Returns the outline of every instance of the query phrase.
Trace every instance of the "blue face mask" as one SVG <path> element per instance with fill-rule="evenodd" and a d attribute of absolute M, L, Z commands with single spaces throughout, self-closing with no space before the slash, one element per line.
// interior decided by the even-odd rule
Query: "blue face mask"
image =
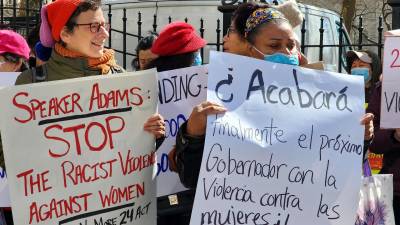
<path fill-rule="evenodd" d="M 257 48 L 253 46 L 253 48 L 261 54 L 264 55 L 264 60 L 266 61 L 283 64 L 299 66 L 299 59 L 297 54 L 285 55 L 287 54 L 279 53 L 275 53 L 271 55 L 267 55 L 258 50 Z"/>
<path fill-rule="evenodd" d="M 370 74 L 369 68 L 363 67 L 356 67 L 351 69 L 351 73 L 352 75 L 363 76 L 365 82 L 369 81 L 370 77 L 370 76 L 369 72 Z"/>
<path fill-rule="evenodd" d="M 196 53 L 194 60 L 194 61 L 192 65 L 193 66 L 198 66 L 202 65 L 202 60 L 200 52 L 196 52 L 195 55 Z"/>

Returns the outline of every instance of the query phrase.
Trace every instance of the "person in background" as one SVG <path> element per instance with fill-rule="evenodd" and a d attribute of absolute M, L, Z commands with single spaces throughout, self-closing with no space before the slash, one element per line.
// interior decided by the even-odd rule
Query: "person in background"
<path fill-rule="evenodd" d="M 199 51 L 202 48 L 206 45 L 206 41 L 199 36 L 191 25 L 184 22 L 177 21 L 165 26 L 160 33 L 159 37 L 155 41 L 151 49 L 152 53 L 159 56 L 149 63 L 146 68 L 157 68 L 158 73 L 159 72 L 187 67 L 195 65 L 202 65 L 202 60 Z M 194 198 L 194 194 L 193 190 L 188 190 L 168 196 L 162 196 L 157 199 L 157 225 L 188 225 L 190 221 L 191 210 Z M 174 150 L 172 150 L 170 154 L 174 154 Z M 163 188 L 159 186 L 158 188 Z"/>
<path fill-rule="evenodd" d="M 30 49 L 26 40 L 19 34 L 13 31 L 9 30 L 0 30 L 0 72 L 20 72 L 26 69 L 26 61 L 29 59 Z M 12 214 L 10 208 L 0 208 L 0 224 L 12 225 Z M 5 166 L 4 157 L 2 149 L 1 140 L 0 141 L 0 167 L 5 170 Z"/>
<path fill-rule="evenodd" d="M 400 128 L 392 129 L 382 129 L 380 126 L 382 98 L 382 75 L 377 75 L 379 82 L 376 83 L 375 87 L 370 88 L 373 89 L 368 102 L 367 113 L 371 113 L 375 116 L 373 121 L 375 129 L 374 132 L 374 136 L 372 142 L 369 146 L 369 151 L 376 154 L 383 154 L 383 158 L 382 167 L 379 173 L 384 174 L 393 174 L 393 207 L 395 222 L 395 224 L 400 224 Z M 372 64 L 380 62 L 374 62 L 374 58 Z"/>
<path fill-rule="evenodd" d="M 29 58 L 30 49 L 25 39 L 19 34 L 13 31 L 9 30 L 0 30 L 0 72 L 20 72 L 26 69 L 26 62 Z"/>
<path fill-rule="evenodd" d="M 349 74 L 362 76 L 364 78 L 365 86 L 365 102 L 368 103 L 372 92 L 375 86 L 379 81 L 379 77 L 382 72 L 382 66 L 381 61 L 378 56 L 378 55 L 371 51 L 367 50 L 363 50 L 353 51 L 347 51 L 346 57 L 347 65 L 347 71 Z"/>
<path fill-rule="evenodd" d="M 151 52 L 151 48 L 158 35 L 157 33 L 153 33 L 151 32 L 149 36 L 144 37 L 139 41 L 137 46 L 135 50 L 136 52 L 136 58 L 133 59 L 132 64 L 133 69 L 137 71 L 142 70 L 144 70 L 150 62 L 156 58 L 158 56 Z"/>

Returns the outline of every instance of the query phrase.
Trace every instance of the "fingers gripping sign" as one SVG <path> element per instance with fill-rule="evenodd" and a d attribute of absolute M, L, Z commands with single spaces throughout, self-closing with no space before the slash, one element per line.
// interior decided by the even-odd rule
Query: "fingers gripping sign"
<path fill-rule="evenodd" d="M 148 119 L 144 125 L 144 130 L 153 134 L 156 138 L 160 138 L 165 136 L 165 125 L 164 118 L 159 114 L 155 114 L 149 118 Z"/>
<path fill-rule="evenodd" d="M 188 120 L 187 128 L 187 132 L 189 135 L 200 136 L 205 134 L 207 118 L 208 115 L 218 114 L 219 113 L 223 113 L 227 111 L 224 107 L 218 104 L 207 101 L 206 101 L 194 107 L 190 116 Z"/>

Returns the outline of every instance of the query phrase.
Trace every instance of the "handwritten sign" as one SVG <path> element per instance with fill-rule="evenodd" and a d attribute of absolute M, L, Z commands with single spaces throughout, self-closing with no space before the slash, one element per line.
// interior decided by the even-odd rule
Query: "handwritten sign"
<path fill-rule="evenodd" d="M 48 82 L 2 89 L 0 92 L 2 108 L 2 137 L 15 224 L 86 224 L 145 224 L 152 225 L 156 223 L 156 205 L 155 201 L 156 185 L 152 178 L 155 161 L 154 135 L 143 131 L 143 125 L 147 118 L 156 112 L 157 99 L 156 86 L 156 70 L 140 72 L 136 77 L 129 74 L 106 76 L 100 76 L 54 82 Z"/>
<path fill-rule="evenodd" d="M 400 97 L 399 92 L 400 76 L 399 78 L 400 70 L 400 30 L 395 30 L 387 33 L 385 35 L 384 55 L 383 62 L 383 79 L 382 84 L 381 107 L 381 114 L 380 127 L 385 128 L 400 128 Z"/>
<path fill-rule="evenodd" d="M 2 168 L 0 166 L 0 208 L 3 207 L 9 207 L 11 206 L 10 201 L 9 194 L 9 190 L 7 180 L 6 171 Z"/>
<path fill-rule="evenodd" d="M 224 115 L 208 116 L 206 139 L 201 168 L 190 225 L 214 224 L 271 224 L 290 225 L 301 224 L 314 225 L 329 224 L 333 225 L 346 224 L 354 224 L 361 178 L 361 168 L 363 145 L 363 128 L 359 122 L 364 110 L 363 80 L 358 77 L 313 70 L 279 64 L 223 53 L 212 52 L 209 68 L 208 93 L 208 100 L 224 105 L 229 110 Z"/>
<path fill-rule="evenodd" d="M 166 139 L 157 151 L 158 158 L 157 185 L 158 186 L 157 195 L 160 196 L 176 193 L 185 189 L 181 183 L 177 174 L 169 170 L 168 158 L 168 154 L 174 146 L 179 127 L 187 120 L 194 106 L 206 100 L 207 76 L 207 70 L 206 66 L 197 66 L 195 67 L 191 67 L 163 72 L 158 74 L 159 100 L 159 113 L 164 116 L 166 127 Z"/>

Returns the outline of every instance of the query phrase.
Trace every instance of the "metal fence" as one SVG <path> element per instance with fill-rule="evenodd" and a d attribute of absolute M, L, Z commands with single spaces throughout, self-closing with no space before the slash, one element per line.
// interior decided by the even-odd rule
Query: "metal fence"
<path fill-rule="evenodd" d="M 363 21 L 363 16 L 358 18 L 357 32 L 358 30 L 358 38 L 356 42 L 352 44 L 344 40 L 349 40 L 349 37 L 344 27 L 343 18 L 338 21 L 339 43 L 337 44 L 324 44 L 324 37 L 325 33 L 324 24 L 324 18 L 321 18 L 319 28 L 319 43 L 311 44 L 305 44 L 306 36 L 310 33 L 306 30 L 305 21 L 303 21 L 301 32 L 301 51 L 304 52 L 309 48 L 319 48 L 319 60 L 324 61 L 324 56 L 323 52 L 325 48 L 336 48 L 338 52 L 338 71 L 342 73 L 345 62 L 345 54 L 347 50 L 354 49 L 362 49 L 366 47 L 374 48 L 381 59 L 383 44 L 383 21 L 382 17 L 379 17 L 377 30 L 378 34 L 378 41 L 375 43 L 365 43 Z M 120 18 L 122 25 L 122 30 L 115 29 L 111 25 L 110 32 L 110 37 L 108 43 L 108 47 L 112 48 L 112 42 L 111 33 L 116 32 L 122 34 L 122 49 L 113 49 L 122 55 L 122 64 L 125 69 L 127 66 L 127 56 L 136 56 L 134 49 L 127 49 L 127 41 L 128 37 L 132 37 L 137 38 L 138 42 L 143 36 L 143 31 L 142 27 L 143 23 L 142 19 L 143 13 L 139 12 L 136 19 L 137 33 L 134 34 L 127 32 L 127 17 L 126 8 L 122 8 L 124 17 Z M 216 32 L 216 39 L 208 43 L 209 46 L 215 46 L 217 51 L 222 51 L 223 49 L 222 37 L 226 33 L 227 27 L 221 27 L 221 22 L 219 19 L 216 21 L 217 25 L 216 30 L 211 32 Z M 108 20 L 110 24 L 115 23 L 117 19 L 113 18 L 112 8 L 113 4 L 108 4 Z M 204 19 L 200 19 L 200 26 L 198 29 L 200 36 L 204 38 L 204 34 L 206 30 L 204 23 Z M 156 13 L 153 17 L 153 22 L 152 27 L 154 32 L 158 32 L 157 16 Z M 173 21 L 170 15 L 168 18 L 168 24 Z M 204 56 L 204 49 L 201 49 L 201 55 Z M 189 19 L 185 17 L 185 22 L 189 22 Z"/>
<path fill-rule="evenodd" d="M 310 48 L 319 48 L 319 60 L 323 62 L 324 58 L 323 50 L 326 48 L 337 48 L 338 54 L 338 71 L 342 73 L 345 63 L 345 59 L 344 55 L 347 50 L 352 49 L 361 49 L 365 47 L 375 48 L 380 58 L 382 55 L 383 41 L 382 37 L 383 32 L 382 17 L 379 17 L 377 30 L 378 34 L 378 41 L 375 43 L 364 43 L 363 36 L 364 27 L 363 26 L 363 18 L 359 17 L 358 22 L 358 39 L 355 44 L 350 44 L 345 40 L 349 38 L 344 26 L 342 17 L 338 23 L 339 44 L 332 44 L 328 45 L 324 44 L 324 37 L 325 33 L 324 24 L 324 20 L 322 17 L 319 30 L 320 34 L 319 43 L 311 44 L 306 44 L 305 41 L 308 34 L 304 20 L 301 31 L 301 51 L 304 52 Z M 36 8 L 31 8 L 27 0 L 24 8 L 18 8 L 16 0 L 10 5 L 3 4 L 3 0 L 0 5 L 1 15 L 1 27 L 13 29 L 26 36 L 40 22 L 40 18 L 39 14 L 42 3 Z M 136 57 L 135 49 L 127 49 L 127 43 L 128 37 L 135 38 L 139 41 L 143 36 L 143 28 L 142 13 L 138 12 L 136 20 L 137 33 L 130 33 L 127 31 L 128 21 L 126 8 L 122 8 L 123 14 L 122 18 L 113 18 L 112 8 L 114 4 L 106 4 L 108 12 L 106 16 L 110 25 L 110 36 L 107 47 L 113 48 L 112 32 L 119 33 L 122 37 L 122 49 L 113 49 L 118 53 L 122 54 L 122 65 L 126 70 L 128 63 L 127 57 Z M 218 51 L 222 51 L 222 38 L 226 31 L 226 21 L 224 21 L 224 27 L 222 27 L 220 19 L 217 19 L 215 31 L 210 31 L 216 33 L 214 42 L 209 40 L 208 46 L 213 46 Z M 200 19 L 199 35 L 204 38 L 204 34 L 206 30 L 204 23 L 204 19 Z M 158 32 L 157 15 L 153 15 L 153 22 L 152 27 L 154 32 Z M 122 29 L 117 29 L 111 25 L 118 23 L 122 23 Z M 173 19 L 170 15 L 167 22 L 171 23 Z M 190 22 L 190 18 L 185 18 L 185 22 Z M 204 49 L 201 49 L 201 55 L 204 56 Z M 133 24 L 129 24 L 131 27 Z M 23 14 L 23 16 L 18 15 Z"/>
<path fill-rule="evenodd" d="M 6 0 L 1 0 L 0 7 L 0 29 L 12 29 L 16 31 L 25 36 L 29 34 L 31 30 L 39 24 L 40 18 L 40 9 L 42 5 L 42 1 L 39 1 L 37 6 L 31 4 L 31 2 L 27 0 L 23 2 L 24 7 L 20 7 L 22 6 L 18 0 L 12 0 L 12 2 L 4 1 Z"/>

